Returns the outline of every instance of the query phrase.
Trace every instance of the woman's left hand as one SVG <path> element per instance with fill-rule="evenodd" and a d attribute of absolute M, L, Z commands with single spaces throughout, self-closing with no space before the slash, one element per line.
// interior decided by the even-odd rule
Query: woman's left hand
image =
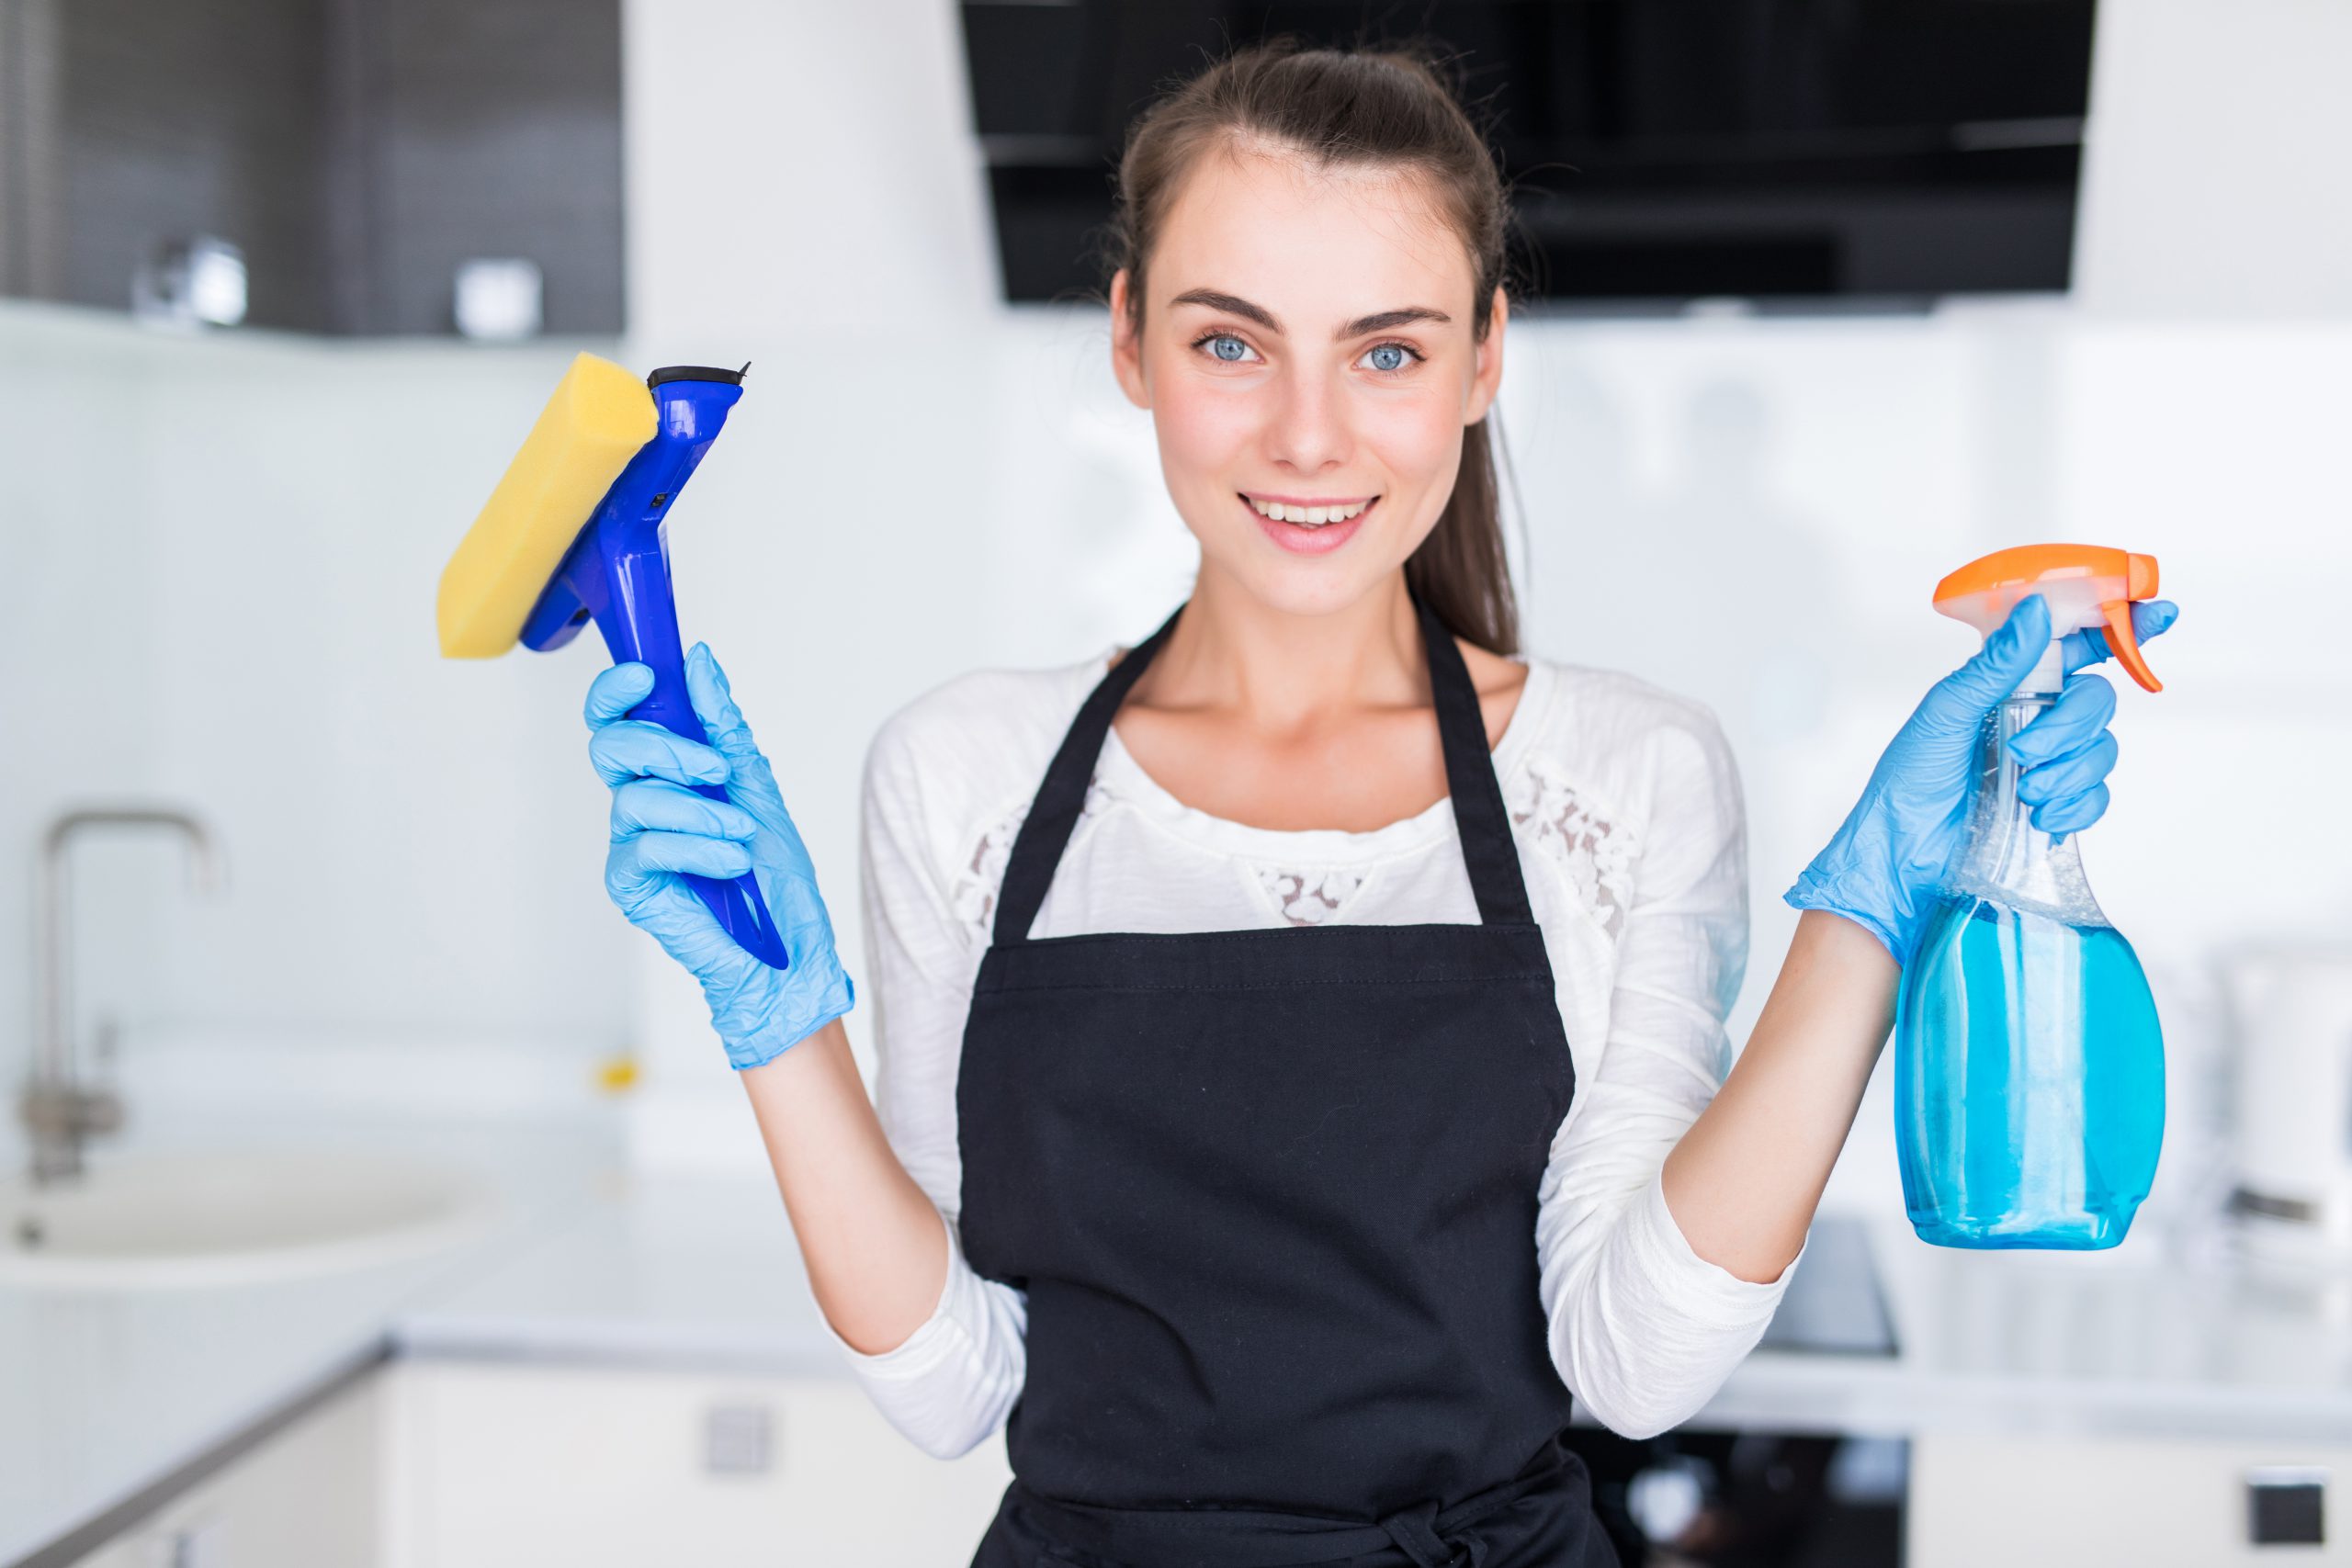
<path fill-rule="evenodd" d="M 1932 687 L 1881 757 L 1860 798 L 1838 830 L 1783 897 L 1793 907 L 1841 913 L 1871 931 L 1900 963 L 1905 961 L 1941 876 L 1965 840 L 1976 751 L 1984 721 L 2031 671 L 2050 641 L 2049 610 L 2041 594 L 2024 597 L 1975 655 Z M 2104 813 L 2109 799 L 2105 778 L 2117 759 L 2117 743 L 2107 727 L 2116 706 L 2114 688 L 2102 675 L 2080 671 L 2111 655 L 2102 628 L 2070 632 L 2064 640 L 2064 685 L 2057 701 L 2013 737 L 2008 749 L 2020 766 L 2018 790 L 2035 827 L 2060 835 L 2087 828 Z M 2132 605 L 2134 635 L 2143 643 L 2172 626 L 2179 611 L 2171 601 L 2153 600 Z"/>

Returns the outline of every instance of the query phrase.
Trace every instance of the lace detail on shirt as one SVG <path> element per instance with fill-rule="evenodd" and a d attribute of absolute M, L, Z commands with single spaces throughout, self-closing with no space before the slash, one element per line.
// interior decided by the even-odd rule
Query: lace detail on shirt
<path fill-rule="evenodd" d="M 1339 909 L 1343 902 L 1361 887 L 1363 879 L 1344 870 L 1295 870 L 1262 864 L 1253 867 L 1261 885 L 1289 923 L 1297 927 L 1318 924 Z"/>
<path fill-rule="evenodd" d="M 1531 829 L 1538 849 L 1561 863 L 1570 882 L 1589 904 L 1608 935 L 1619 935 L 1632 894 L 1632 869 L 1636 849 L 1630 829 L 1600 811 L 1544 761 L 1532 761 L 1507 790 L 1507 805 L 1514 825 Z"/>
<path fill-rule="evenodd" d="M 985 943 L 990 936 L 995 908 L 1013 844 L 1034 802 L 1026 798 L 983 831 L 959 864 L 950 890 L 952 909 L 969 932 Z M 1097 780 L 1091 780 L 1081 807 L 1080 822 L 1096 814 L 1108 802 L 1109 793 Z"/>

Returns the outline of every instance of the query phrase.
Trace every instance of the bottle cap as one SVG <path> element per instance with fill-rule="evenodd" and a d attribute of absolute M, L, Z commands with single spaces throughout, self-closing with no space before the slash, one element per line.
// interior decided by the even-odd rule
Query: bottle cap
<path fill-rule="evenodd" d="M 2132 604 L 2156 594 L 2159 570 L 2155 558 L 2107 547 L 2074 544 L 2042 544 L 2016 547 L 1979 558 L 1948 575 L 1936 587 L 1933 601 L 1936 611 L 1968 624 L 1984 637 L 2000 627 L 2018 601 L 2033 592 L 2042 594 L 2051 611 L 2052 646 L 2071 630 L 2103 626 L 2110 652 L 2139 684 L 2152 693 L 2163 689 L 2143 657 L 2132 622 Z"/>

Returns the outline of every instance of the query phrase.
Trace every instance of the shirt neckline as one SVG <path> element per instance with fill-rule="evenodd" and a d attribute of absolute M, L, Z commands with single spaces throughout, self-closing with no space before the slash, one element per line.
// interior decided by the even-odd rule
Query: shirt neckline
<path fill-rule="evenodd" d="M 1450 792 L 1412 816 L 1365 830 L 1329 829 L 1279 829 L 1245 824 L 1195 808 L 1176 798 L 1133 759 L 1114 726 L 1108 727 L 1095 772 L 1098 779 L 1163 828 L 1191 842 L 1223 852 L 1336 861 L 1363 859 L 1416 848 L 1455 832 Z M 1489 756 L 1498 782 L 1510 779 L 1551 701 L 1555 671 L 1545 660 L 1526 659 L 1527 675 L 1521 697 Z M 1088 673 L 1088 690 L 1108 671 L 1116 644 L 1093 660 Z"/>

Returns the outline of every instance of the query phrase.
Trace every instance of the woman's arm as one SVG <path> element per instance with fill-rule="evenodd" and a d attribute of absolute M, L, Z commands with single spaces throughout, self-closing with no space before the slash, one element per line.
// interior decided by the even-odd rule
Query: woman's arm
<path fill-rule="evenodd" d="M 891 1150 L 865 1091 L 840 1021 L 854 1003 L 854 989 L 834 952 L 831 926 L 808 855 L 769 766 L 709 649 L 697 644 L 684 664 L 689 695 L 710 739 L 706 747 L 627 716 L 652 682 L 644 665 L 620 662 L 592 682 L 586 706 L 592 760 L 615 793 L 605 883 L 614 901 L 697 977 L 729 1059 L 745 1082 L 820 1306 L 854 1347 L 880 1350 L 908 1338 L 938 1302 L 946 1251 L 940 1215 Z M 678 879 L 685 872 L 729 878 L 755 871 L 794 961 L 780 972 L 743 953 Z M 699 795 L 694 786 L 723 779 L 729 793 L 723 803 Z"/>
<path fill-rule="evenodd" d="M 787 1052 L 741 1073 L 820 1308 L 841 1339 L 861 1354 L 878 1354 L 902 1345 L 931 1317 L 944 1292 L 950 1254 L 943 1217 L 891 1149 L 865 1091 L 842 1022 L 836 1019 Z"/>
<path fill-rule="evenodd" d="M 617 664 L 593 682 L 587 705 L 592 757 L 615 795 L 606 885 L 616 904 L 698 978 L 729 1061 L 742 1077 L 823 1317 L 885 1416 L 924 1450 L 945 1458 L 967 1450 L 1000 1423 L 1023 1380 L 1025 1304 L 1011 1288 L 980 1279 L 962 1258 L 955 1232 L 954 1066 L 969 975 L 958 972 L 962 935 L 937 886 L 922 819 L 922 773 L 893 719 L 868 755 L 861 839 L 868 953 L 878 982 L 869 998 L 882 1063 L 881 1105 L 868 1100 L 841 1021 L 854 1001 L 810 861 L 769 768 L 707 649 L 698 646 L 687 658 L 687 687 L 711 741 L 702 746 L 627 716 L 651 683 L 642 664 Z M 744 953 L 679 879 L 681 872 L 729 878 L 754 870 L 794 961 L 780 972 Z M 729 799 L 709 800 L 692 786 L 724 781 Z"/>
<path fill-rule="evenodd" d="M 1789 951 L 1746 1047 L 1717 1096 L 1668 1156 L 1662 1177 L 1668 1209 L 1694 1252 L 1740 1279 L 1761 1283 L 1778 1279 L 1797 1255 L 1891 1025 L 1901 970 L 1884 946 L 1857 923 L 1818 909 L 1803 913 Z"/>
<path fill-rule="evenodd" d="M 825 1077 L 819 1098 L 855 1097 L 854 1118 L 819 1132 L 841 1167 L 821 1154 L 797 1160 L 790 1151 L 800 1123 L 793 1083 L 746 1082 L 829 1328 L 869 1396 L 892 1425 L 927 1452 L 947 1459 L 966 1452 L 1001 1426 L 1025 1381 L 1026 1301 L 1010 1286 L 980 1277 L 963 1257 L 957 1230 L 962 1179 L 955 1098 L 962 1035 L 979 956 L 949 867 L 970 858 L 976 789 L 988 794 L 992 775 L 969 764 L 975 740 L 1003 730 L 1004 706 L 965 679 L 927 694 L 884 723 L 868 751 L 860 792 L 859 877 L 876 1079 L 870 1110 L 844 1038 L 808 1041 L 823 1052 L 809 1076 Z M 837 1201 L 833 1186 L 857 1180 L 859 1198 Z M 1016 784 L 1023 753 L 1009 761 Z"/>
<path fill-rule="evenodd" d="M 1540 1194 L 1536 1240 L 1552 1361 L 1589 1414 L 1623 1437 L 1645 1438 L 1690 1418 L 1764 1334 L 1786 1286 L 1786 1275 L 1756 1282 L 1735 1275 L 1692 1249 L 1665 1199 L 1660 1168 L 1722 1089 L 1732 1055 L 1724 1025 L 1746 976 L 1748 933 L 1745 811 L 1736 764 L 1717 722 L 1697 704 L 1644 702 L 1581 704 L 1573 727 L 1580 750 L 1613 760 L 1593 781 L 1611 800 L 1612 834 L 1634 823 L 1628 878 L 1613 889 L 1618 906 L 1614 948 L 1602 970 L 1588 975 L 1573 952 L 1562 953 L 1563 1019 L 1574 1019 L 1596 985 L 1608 989 L 1604 1036 L 1573 1040 L 1579 1066 L 1574 1103 L 1554 1141 Z"/>
<path fill-rule="evenodd" d="M 1661 1186 L 1671 1214 L 1696 1253 L 1745 1280 L 1773 1280 L 1797 1254 L 1892 1022 L 1902 966 L 1946 867 L 1963 844 L 1982 728 L 2050 646 L 2048 606 L 2039 594 L 2025 596 L 1976 655 L 1931 688 L 1882 756 L 1859 803 L 1786 897 L 1804 913 L 1755 1032 L 1722 1089 L 1666 1160 Z M 2075 631 L 2064 637 L 2065 686 L 2059 699 L 2009 742 L 2021 768 L 2018 786 L 2037 827 L 2051 832 L 2078 831 L 2103 813 L 2117 746 L 2105 727 L 2114 709 L 2113 688 L 2097 673 L 2074 673 L 2109 656 L 2103 632 Z M 2134 632 L 2143 642 L 2173 624 L 2177 607 L 2160 599 L 2133 606 Z"/>

